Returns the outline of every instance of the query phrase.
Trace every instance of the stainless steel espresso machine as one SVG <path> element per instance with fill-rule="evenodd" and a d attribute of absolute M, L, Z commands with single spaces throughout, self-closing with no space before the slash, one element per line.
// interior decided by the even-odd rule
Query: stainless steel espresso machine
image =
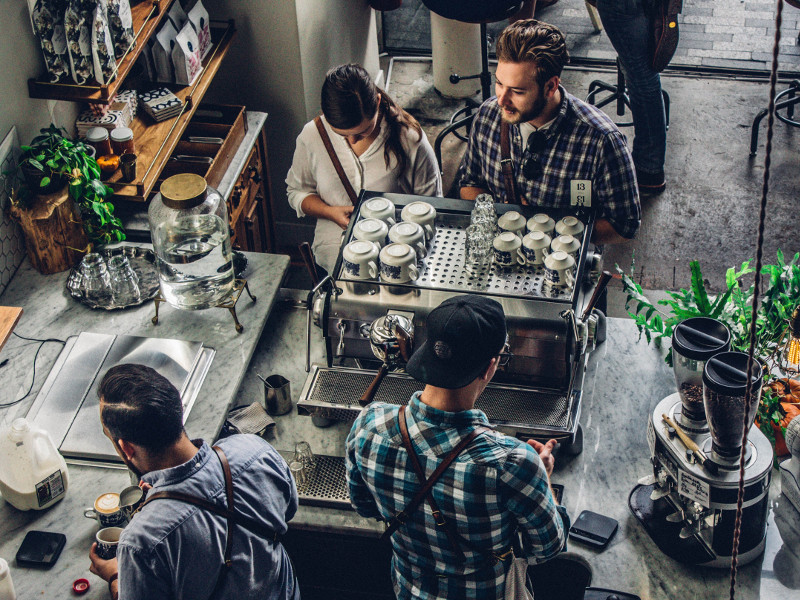
<path fill-rule="evenodd" d="M 665 554 L 684 563 L 726 568 L 730 566 L 737 504 L 741 444 L 747 376 L 747 354 L 728 351 L 730 336 L 724 325 L 713 319 L 692 317 L 678 325 L 673 332 L 673 364 L 678 391 L 659 402 L 648 420 L 647 437 L 654 474 L 641 480 L 629 496 L 629 505 L 652 539 Z M 750 378 L 751 400 L 748 441 L 745 456 L 743 509 L 738 555 L 739 565 L 756 559 L 764 550 L 769 500 L 768 495 L 774 452 L 769 441 L 753 423 L 761 389 L 761 365 L 755 364 Z"/>
<path fill-rule="evenodd" d="M 598 319 L 590 296 L 601 274 L 601 260 L 589 241 L 594 221 L 592 210 L 580 207 L 564 210 L 496 204 L 495 209 L 500 218 L 506 211 L 517 210 L 527 219 L 542 211 L 557 221 L 570 214 L 583 223 L 575 269 L 575 286 L 554 289 L 545 282 L 543 268 L 518 265 L 506 268 L 490 264 L 478 270 L 465 268 L 465 232 L 474 203 L 461 200 L 363 191 L 343 238 L 342 249 L 353 237 L 353 228 L 362 217 L 361 210 L 370 199 L 383 196 L 393 203 L 397 222 L 406 206 L 419 200 L 432 204 L 436 211 L 435 234 L 427 245 L 427 254 L 418 264 L 418 278 L 406 283 L 389 283 L 378 278 L 354 281 L 345 276 L 342 251 L 329 280 L 322 282 L 309 301 L 314 321 L 322 330 L 327 346 L 328 365 L 312 366 L 297 406 L 300 413 L 314 417 L 316 423 L 354 420 L 361 411 L 366 389 L 374 400 L 403 405 L 422 386 L 404 373 L 404 357 L 426 340 L 426 322 L 429 312 L 450 296 L 465 294 L 486 294 L 501 303 L 506 315 L 512 357 L 504 370 L 499 372 L 476 404 L 500 431 L 522 438 L 558 438 L 566 451 L 577 454 L 582 451 L 582 432 L 578 424 L 587 358 L 594 346 Z M 381 383 L 375 372 L 388 373 Z"/>

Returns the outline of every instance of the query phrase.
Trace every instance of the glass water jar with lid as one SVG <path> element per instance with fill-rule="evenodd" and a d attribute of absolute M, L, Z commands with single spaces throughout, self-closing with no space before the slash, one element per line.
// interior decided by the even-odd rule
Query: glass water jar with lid
<path fill-rule="evenodd" d="M 227 211 L 224 199 L 216 189 L 209 187 L 202 176 L 194 174 L 179 174 L 168 178 L 161 184 L 160 191 L 152 200 L 148 212 L 150 229 L 155 252 L 161 292 L 167 302 L 176 308 L 194 310 L 216 306 L 232 290 L 235 280 Z"/>
<path fill-rule="evenodd" d="M 682 405 L 681 421 L 685 423 L 686 419 L 702 423 L 706 420 L 703 402 L 703 373 L 706 362 L 715 355 L 729 350 L 731 337 L 726 325 L 715 319 L 706 317 L 697 317 L 684 320 L 674 328 L 672 339 L 672 360 L 675 379 Z"/>

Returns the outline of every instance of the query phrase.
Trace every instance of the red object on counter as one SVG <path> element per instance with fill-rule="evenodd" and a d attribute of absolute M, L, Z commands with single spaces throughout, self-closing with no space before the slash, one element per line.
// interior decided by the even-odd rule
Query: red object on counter
<path fill-rule="evenodd" d="M 81 578 L 74 581 L 72 586 L 73 592 L 77 595 L 82 595 L 88 591 L 90 587 L 90 584 L 88 580 L 84 578 Z"/>

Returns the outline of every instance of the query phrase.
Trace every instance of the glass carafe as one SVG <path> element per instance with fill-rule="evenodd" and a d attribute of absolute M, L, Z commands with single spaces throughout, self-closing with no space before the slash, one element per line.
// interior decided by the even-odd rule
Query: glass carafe
<path fill-rule="evenodd" d="M 155 252 L 161 292 L 167 302 L 177 308 L 193 310 L 217 306 L 231 291 L 234 284 L 234 274 L 228 217 L 225 201 L 218 191 L 208 186 L 204 178 L 194 174 L 178 174 L 167 179 L 161 184 L 160 193 L 152 200 L 148 213 L 151 235 Z"/>

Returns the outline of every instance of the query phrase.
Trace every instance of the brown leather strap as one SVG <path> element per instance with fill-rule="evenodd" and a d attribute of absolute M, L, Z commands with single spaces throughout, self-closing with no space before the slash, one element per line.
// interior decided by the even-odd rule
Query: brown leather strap
<path fill-rule="evenodd" d="M 330 139 L 321 118 L 318 116 L 314 118 L 314 122 L 327 152 L 352 204 L 357 205 L 358 197 L 355 191 L 345 173 L 342 165 L 333 147 Z"/>
<path fill-rule="evenodd" d="M 225 517 L 227 526 L 226 541 L 223 564 L 220 570 L 213 592 L 209 598 L 215 598 L 220 591 L 226 575 L 232 565 L 233 525 L 237 524 L 255 533 L 265 539 L 279 540 L 278 533 L 235 512 L 234 507 L 233 484 L 230 466 L 222 449 L 217 446 L 212 446 L 221 463 L 225 481 L 226 493 L 226 507 L 224 508 L 205 499 L 180 492 L 170 491 L 165 491 L 149 494 L 140 509 L 154 501 L 164 499 L 174 500 L 197 506 L 209 512 Z"/>
<path fill-rule="evenodd" d="M 503 175 L 504 184 L 507 195 L 507 199 L 506 203 L 510 202 L 514 204 L 519 204 L 517 197 L 513 166 L 510 149 L 510 133 L 509 135 L 510 126 L 505 120 L 501 120 L 501 137 L 500 141 L 501 151 L 501 167 Z"/>
<path fill-rule="evenodd" d="M 457 533 L 441 512 L 432 494 L 432 487 L 454 460 L 474 438 L 484 431 L 484 427 L 475 429 L 462 439 L 459 443 L 444 459 L 427 480 L 411 443 L 408 431 L 404 405 L 400 408 L 399 417 L 399 424 L 404 446 L 410 456 L 415 473 L 422 486 L 406 507 L 392 519 L 382 537 L 386 538 L 392 535 L 416 509 L 423 500 L 427 499 L 437 526 L 442 527 L 454 551 L 459 562 L 464 562 L 465 558 L 459 542 Z"/>

